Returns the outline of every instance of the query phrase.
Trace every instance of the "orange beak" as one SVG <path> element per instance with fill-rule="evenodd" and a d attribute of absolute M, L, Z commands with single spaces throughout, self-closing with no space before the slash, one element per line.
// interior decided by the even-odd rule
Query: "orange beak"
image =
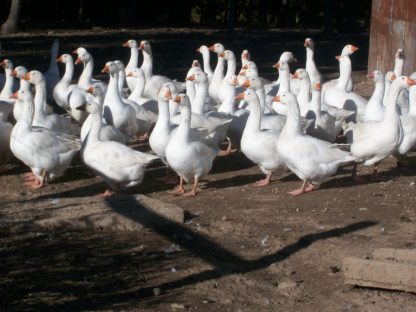
<path fill-rule="evenodd" d="M 305 40 L 304 43 L 304 47 L 310 46 L 309 45 L 309 40 Z"/>
<path fill-rule="evenodd" d="M 243 100 L 245 97 L 244 93 L 241 93 L 236 96 L 235 97 L 236 100 Z"/>
<path fill-rule="evenodd" d="M 272 66 L 272 67 L 278 69 L 280 68 L 280 62 L 277 63 Z"/>
<path fill-rule="evenodd" d="M 14 69 L 11 74 L 13 77 L 17 77 L 17 71 Z"/>
<path fill-rule="evenodd" d="M 63 56 L 62 55 L 55 61 L 59 62 L 63 62 Z"/>
<path fill-rule="evenodd" d="M 315 85 L 315 89 L 319 91 L 321 91 L 321 83 L 320 82 L 316 82 Z"/>
<path fill-rule="evenodd" d="M 211 51 L 215 51 L 215 44 L 211 45 L 208 49 Z"/>
<path fill-rule="evenodd" d="M 416 85 L 416 80 L 412 79 L 408 77 L 407 79 L 407 83 L 409 87 L 415 85 Z"/>
<path fill-rule="evenodd" d="M 196 52 L 200 52 L 200 49 L 198 48 L 197 47 Z"/>
<path fill-rule="evenodd" d="M 169 89 L 164 93 L 164 97 L 165 97 L 170 100 L 172 100 L 172 96 L 170 90 Z M 176 101 L 176 98 L 175 99 Z"/>
<path fill-rule="evenodd" d="M 242 69 L 248 69 L 248 65 L 246 64 L 245 63 L 242 67 Z"/>
<path fill-rule="evenodd" d="M 129 73 L 125 76 L 128 77 L 133 77 L 133 72 L 127 72 Z"/>
<path fill-rule="evenodd" d="M 245 70 L 241 70 L 239 73 L 240 76 L 245 76 L 246 75 L 246 71 Z"/>
<path fill-rule="evenodd" d="M 186 80 L 191 81 L 195 81 L 195 74 L 192 75 L 188 77 L 186 77 Z"/>
<path fill-rule="evenodd" d="M 18 99 L 18 91 L 17 91 L 11 95 L 10 98 L 17 99 Z"/>
<path fill-rule="evenodd" d="M 139 48 L 139 50 L 143 50 L 144 48 L 144 44 L 145 43 L 141 42 Z"/>
<path fill-rule="evenodd" d="M 122 46 L 125 47 L 129 47 L 129 42 L 127 41 L 123 43 Z"/>
<path fill-rule="evenodd" d="M 370 72 L 372 73 L 368 73 L 367 78 L 374 78 L 375 76 L 374 72 Z"/>
<path fill-rule="evenodd" d="M 107 65 L 105 65 L 101 72 L 104 73 L 109 73 L 109 66 Z"/>
<path fill-rule="evenodd" d="M 336 58 L 339 62 L 341 58 L 341 55 L 337 55 L 336 57 L 335 55 L 335 60 Z"/>
<path fill-rule="evenodd" d="M 181 97 L 178 95 L 177 95 L 174 100 L 176 103 L 180 104 L 181 100 Z"/>
<path fill-rule="evenodd" d="M 359 50 L 359 48 L 353 45 L 351 45 L 351 51 L 354 52 L 358 50 Z"/>
<path fill-rule="evenodd" d="M 222 52 L 217 56 L 221 57 L 225 57 L 225 52 Z"/>
<path fill-rule="evenodd" d="M 393 72 L 391 75 L 391 79 L 392 81 L 396 79 L 396 76 Z"/>
<path fill-rule="evenodd" d="M 91 86 L 90 85 L 86 91 L 87 92 L 93 94 L 93 87 Z"/>
<path fill-rule="evenodd" d="M 296 72 L 292 75 L 292 79 L 298 79 L 299 77 L 297 72 Z"/>
<path fill-rule="evenodd" d="M 280 102 L 280 95 L 277 95 L 277 96 L 273 98 L 273 102 Z"/>
<path fill-rule="evenodd" d="M 249 60 L 249 54 L 247 53 L 243 53 L 243 59 Z"/>
<path fill-rule="evenodd" d="M 232 85 L 236 86 L 238 83 L 237 78 L 234 78 L 231 83 L 232 83 Z"/>
<path fill-rule="evenodd" d="M 27 73 L 21 78 L 28 81 L 30 80 L 30 73 L 31 72 Z"/>
<path fill-rule="evenodd" d="M 75 64 L 80 64 L 82 62 L 79 56 L 78 56 L 75 62 Z"/>
<path fill-rule="evenodd" d="M 249 79 L 246 79 L 242 85 L 241 83 L 241 87 L 248 88 L 249 88 L 251 84 Z"/>

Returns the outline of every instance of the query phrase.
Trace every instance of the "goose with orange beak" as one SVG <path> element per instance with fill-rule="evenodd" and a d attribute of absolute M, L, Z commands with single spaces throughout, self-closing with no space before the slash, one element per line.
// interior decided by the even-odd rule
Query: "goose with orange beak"
<path fill-rule="evenodd" d="M 218 57 L 217 64 L 214 71 L 212 79 L 209 85 L 209 95 L 212 99 L 218 103 L 222 103 L 219 99 L 218 94 L 220 87 L 221 84 L 224 78 L 224 71 L 225 61 L 224 57 L 220 56 L 225 50 L 224 46 L 220 43 L 215 43 L 209 47 L 209 50 L 212 51 L 217 54 Z"/>
<path fill-rule="evenodd" d="M 198 49 L 195 50 L 200 53 L 201 53 L 203 60 L 203 69 L 204 71 L 207 75 L 209 82 L 211 83 L 213 76 L 214 73 L 211 67 L 210 60 L 210 52 L 209 48 L 205 45 L 201 45 Z"/>
<path fill-rule="evenodd" d="M 276 171 L 282 171 L 285 169 L 285 165 L 283 161 L 279 156 L 277 152 L 277 146 L 276 144 L 281 132 L 263 128 L 261 126 L 262 113 L 259 99 L 255 91 L 251 89 L 248 89 L 236 96 L 236 100 L 246 100 L 249 106 L 250 112 L 241 139 L 241 150 L 246 156 L 248 158 L 260 167 L 261 171 L 266 174 L 266 178 L 256 182 L 254 186 L 265 186 L 270 184 L 272 173 Z"/>
<path fill-rule="evenodd" d="M 323 77 L 322 75 L 317 68 L 314 58 L 314 43 L 312 39 L 310 38 L 306 38 L 304 44 L 305 49 L 306 47 L 306 63 L 305 68 L 309 75 L 311 83 L 312 82 L 319 81 L 322 85 L 323 81 Z"/>
<path fill-rule="evenodd" d="M 335 174 L 339 166 L 352 162 L 356 159 L 348 153 L 337 148 L 332 147 L 331 143 L 303 134 L 301 128 L 300 110 L 295 96 L 289 92 L 285 92 L 275 97 L 274 101 L 287 106 L 287 121 L 277 141 L 277 148 L 278 154 L 282 159 L 288 168 L 303 181 L 302 186 L 298 189 L 289 192 L 289 194 L 296 196 L 318 189 L 321 183 L 322 183 Z"/>
<path fill-rule="evenodd" d="M 385 85 L 384 76 L 382 72 L 376 70 L 371 72 L 366 76 L 371 79 L 372 79 L 375 84 L 375 88 L 372 95 L 367 104 L 364 116 L 364 122 L 371 121 L 383 121 L 385 113 L 385 108 L 383 105 L 383 100 Z"/>
<path fill-rule="evenodd" d="M 212 140 L 207 131 L 191 128 L 191 110 L 189 98 L 185 94 L 181 94 L 175 97 L 175 102 L 181 106 L 181 121 L 177 129 L 173 132 L 169 141 L 166 147 L 166 159 L 169 165 L 180 177 L 180 184 L 171 193 L 177 195 L 181 194 L 192 197 L 197 194 L 197 188 L 199 180 L 207 175 L 211 169 L 214 160 L 221 150 L 217 144 L 216 139 Z M 189 183 L 193 183 L 192 189 L 187 193 L 184 188 L 184 182 Z"/>
<path fill-rule="evenodd" d="M 0 64 L 4 69 L 5 73 L 5 83 L 0 93 L 0 100 L 9 101 L 11 96 L 13 93 L 14 78 L 12 74 L 13 70 L 13 65 L 12 61 L 8 59 L 4 59 Z"/>
<path fill-rule="evenodd" d="M 350 152 L 358 159 L 362 159 L 364 166 L 374 166 L 371 181 L 377 181 L 383 180 L 386 178 L 378 175 L 378 163 L 385 158 L 396 153 L 403 140 L 403 128 L 397 108 L 397 101 L 400 91 L 408 87 L 416 85 L 416 81 L 406 76 L 402 76 L 395 79 L 392 84 L 389 92 L 385 115 L 383 121 L 374 121 L 352 124 L 349 128 L 344 130 L 351 145 Z M 357 176 L 355 167 L 353 173 L 353 179 L 357 181 L 362 181 L 361 177 Z"/>
<path fill-rule="evenodd" d="M 131 72 L 133 69 L 138 67 L 139 59 L 139 46 L 136 40 L 130 39 L 123 43 L 123 47 L 128 48 L 130 48 L 130 56 L 129 61 L 126 66 L 125 69 L 126 79 L 128 88 L 132 93 L 135 87 L 135 80 L 133 77 L 127 76 L 129 72 Z"/>

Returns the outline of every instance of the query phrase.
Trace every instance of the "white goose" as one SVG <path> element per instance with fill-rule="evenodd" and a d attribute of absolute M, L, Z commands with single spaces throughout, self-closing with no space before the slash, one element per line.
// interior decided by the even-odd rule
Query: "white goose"
<path fill-rule="evenodd" d="M 90 114 L 92 118 L 91 127 L 88 136 L 82 145 L 81 152 L 82 158 L 85 164 L 101 177 L 109 185 L 112 190 L 120 190 L 135 186 L 142 182 L 146 166 L 159 157 L 136 151 L 118 142 L 112 141 L 101 141 L 100 136 L 102 126 L 101 111 L 98 103 L 92 102 L 86 103 L 86 109 Z M 114 195 L 112 191 L 108 189 L 101 195 L 108 196 Z"/>
<path fill-rule="evenodd" d="M 288 192 L 292 195 L 298 195 L 312 191 L 318 188 L 320 184 L 336 173 L 339 166 L 350 162 L 356 159 L 345 152 L 334 147 L 333 148 L 331 143 L 303 134 L 301 130 L 300 117 L 300 111 L 295 96 L 289 92 L 285 92 L 276 97 L 275 101 L 288 106 L 287 113 L 287 122 L 281 133 L 277 142 L 277 147 L 278 153 L 285 163 L 287 167 L 303 181 L 301 188 Z"/>
<path fill-rule="evenodd" d="M 227 69 L 226 74 L 223 79 L 219 87 L 218 94 L 218 98 L 220 103 L 224 101 L 227 94 L 226 93 L 225 89 L 228 82 L 231 78 L 231 77 L 235 75 L 236 69 L 236 61 L 234 53 L 230 50 L 226 50 L 219 54 L 219 57 L 223 57 L 227 62 Z"/>
<path fill-rule="evenodd" d="M 297 99 L 300 110 L 301 116 L 305 116 L 309 109 L 310 98 L 311 90 L 311 81 L 308 73 L 305 69 L 301 68 L 297 69 L 292 77 L 292 81 L 296 80 L 300 80 L 299 87 L 299 91 L 297 95 Z"/>
<path fill-rule="evenodd" d="M 309 105 L 309 110 L 304 118 L 313 120 L 313 124 L 306 129 L 306 134 L 317 138 L 326 141 L 333 143 L 341 129 L 341 125 L 336 126 L 336 119 L 331 115 L 327 112 L 321 109 L 321 85 L 319 81 L 317 81 L 313 84 L 312 91 L 312 97 L 311 101 Z"/>
<path fill-rule="evenodd" d="M 33 124 L 35 126 L 43 127 L 51 130 L 74 135 L 79 135 L 80 131 L 79 125 L 72 124 L 69 118 L 65 118 L 64 116 L 53 113 L 48 113 L 44 111 L 46 100 L 46 83 L 43 75 L 40 71 L 32 70 L 22 78 L 28 81 L 35 86 L 35 91 L 36 89 L 34 100 L 35 109 L 34 113 Z"/>
<path fill-rule="evenodd" d="M 84 63 L 84 68 L 78 81 L 78 86 L 83 89 L 88 89 L 92 85 L 98 85 L 102 88 L 104 95 L 107 90 L 107 85 L 105 82 L 92 78 L 93 71 L 94 67 L 94 61 L 92 56 L 84 47 L 80 47 L 73 51 L 73 53 L 78 55 L 77 60 L 76 58 L 75 64 Z"/>
<path fill-rule="evenodd" d="M 187 79 L 185 80 L 186 88 L 186 93 L 190 100 L 191 104 L 191 106 L 193 105 L 195 97 L 195 82 L 192 80 Z M 193 60 L 191 68 L 188 71 L 186 75 L 186 77 L 190 77 L 191 76 L 196 72 L 202 70 L 200 64 L 198 60 Z"/>
<path fill-rule="evenodd" d="M 209 85 L 209 96 L 217 102 L 220 103 L 219 96 L 218 98 L 218 94 L 220 87 L 220 86 L 224 78 L 224 68 L 225 60 L 224 58 L 220 56 L 225 50 L 224 46 L 220 43 L 216 43 L 209 47 L 209 50 L 214 52 L 217 53 L 218 59 L 213 75 L 213 77 Z"/>
<path fill-rule="evenodd" d="M 315 63 L 314 56 L 314 43 L 312 39 L 310 38 L 306 38 L 304 44 L 305 49 L 306 47 L 306 64 L 305 68 L 309 75 L 311 83 L 312 82 L 314 82 L 319 81 L 322 85 L 323 81 L 323 77 L 322 75 L 317 68 Z"/>
<path fill-rule="evenodd" d="M 393 81 L 389 94 L 385 115 L 383 121 L 372 121 L 353 125 L 345 131 L 349 142 L 351 145 L 351 153 L 358 159 L 364 160 L 364 166 L 369 166 L 374 165 L 374 169 L 372 177 L 373 180 L 378 180 L 378 163 L 388 156 L 393 154 L 400 145 L 403 139 L 403 130 L 400 117 L 397 111 L 397 101 L 400 90 L 412 85 L 416 85 L 416 81 L 405 76 L 401 76 Z M 362 180 L 356 174 L 355 169 L 353 172 L 353 178 L 357 180 Z"/>
<path fill-rule="evenodd" d="M 403 140 L 398 149 L 399 154 L 403 156 L 414 149 L 416 146 L 416 86 L 410 87 L 409 96 L 410 108 L 408 114 L 401 116 L 401 120 L 403 129 Z"/>
<path fill-rule="evenodd" d="M 385 85 L 383 99 L 383 106 L 387 106 L 388 98 L 388 96 L 392 82 L 396 79 L 396 77 L 393 71 L 390 71 L 386 73 L 385 78 Z"/>
<path fill-rule="evenodd" d="M 203 69 L 206 74 L 207 74 L 210 84 L 213 78 L 213 71 L 211 67 L 210 60 L 210 52 L 209 48 L 205 45 L 201 45 L 198 49 L 195 50 L 200 53 L 202 53 L 201 54 L 203 58 Z M 190 76 L 189 74 L 186 76 Z"/>
<path fill-rule="evenodd" d="M 71 84 L 72 80 L 74 71 L 74 64 L 72 56 L 68 54 L 62 54 L 57 60 L 57 62 L 65 63 L 65 70 L 64 74 L 61 79 L 56 85 L 53 91 L 53 97 L 57 105 L 58 105 L 65 110 L 78 122 L 82 124 L 87 116 L 86 112 L 76 110 L 76 108 L 87 102 L 88 98 L 87 92 L 76 84 Z"/>
<path fill-rule="evenodd" d="M 406 115 L 409 111 L 409 91 L 407 88 L 400 91 L 399 97 L 397 101 L 397 104 L 401 115 Z M 404 63 L 404 53 L 403 49 L 398 49 L 395 55 L 395 64 L 393 72 L 394 72 L 395 77 L 399 77 L 403 75 Z"/>
<path fill-rule="evenodd" d="M 117 66 L 119 71 L 118 80 L 118 88 L 120 95 L 124 98 L 128 96 L 127 91 L 127 90 L 125 91 L 124 87 L 126 83 L 126 76 L 125 67 L 122 61 L 118 60 L 114 60 L 114 62 Z"/>
<path fill-rule="evenodd" d="M 383 121 L 385 113 L 385 108 L 383 105 L 383 100 L 385 85 L 384 76 L 382 72 L 376 70 L 369 73 L 367 77 L 372 79 L 375 83 L 375 88 L 373 93 L 367 104 L 364 117 L 364 122 L 371 121 Z"/>
<path fill-rule="evenodd" d="M 279 72 L 279 87 L 277 93 L 277 95 L 279 95 L 286 92 L 290 92 L 290 70 L 289 65 L 287 61 L 279 61 L 279 62 L 273 65 L 273 67 L 277 69 Z M 274 98 L 269 96 L 266 100 L 266 105 L 269 105 L 273 107 L 273 110 L 282 115 L 286 115 L 287 107 L 288 106 L 283 105 L 279 105 L 278 103 L 274 101 Z"/>
<path fill-rule="evenodd" d="M 343 57 L 349 59 L 349 70 L 347 67 L 344 71 L 342 68 L 342 64 L 340 61 L 340 75 L 338 79 L 334 79 L 324 83 L 322 87 L 322 96 L 323 98 L 328 90 L 335 87 L 342 88 L 344 91 L 351 92 L 353 91 L 353 84 L 351 76 L 352 69 L 351 68 L 351 62 L 349 58 L 354 52 L 358 50 L 356 46 L 349 44 L 344 47 L 340 55 L 335 58 L 338 60 Z M 338 80 L 342 80 L 341 84 Z"/>
<path fill-rule="evenodd" d="M 206 131 L 199 131 L 196 129 L 191 130 L 191 109 L 188 97 L 184 94 L 180 94 L 175 99 L 181 106 L 181 121 L 176 131 L 172 134 L 165 151 L 168 164 L 180 177 L 180 185 L 171 193 L 178 194 L 184 194 L 184 196 L 195 196 L 199 180 L 208 174 L 212 167 L 213 161 L 219 152 L 219 146 L 211 143 Z M 184 181 L 188 183 L 193 182 L 193 186 L 191 191 L 185 193 L 183 185 Z"/>
<path fill-rule="evenodd" d="M 254 184 L 257 186 L 265 186 L 270 184 L 272 173 L 275 171 L 282 170 L 286 167 L 283 161 L 278 155 L 276 142 L 280 134 L 280 132 L 268 129 L 261 128 L 261 123 L 262 113 L 260 104 L 256 91 L 248 89 L 237 96 L 237 99 L 245 99 L 249 104 L 250 108 L 250 112 L 241 140 L 241 150 L 246 156 L 248 158 L 260 167 L 261 171 L 266 174 L 266 178 L 258 181 Z"/>
<path fill-rule="evenodd" d="M 61 175 L 70 165 L 72 158 L 80 148 L 80 144 L 79 140 L 72 136 L 41 127 L 37 127 L 33 126 L 33 120 L 35 112 L 34 104 L 31 97 L 30 92 L 21 89 L 16 96 L 21 100 L 25 102 L 24 109 L 21 116 L 15 125 L 12 131 L 10 141 L 10 147 L 15 157 L 31 168 L 32 173 L 25 175 L 26 179 L 26 185 L 36 189 L 42 187 L 46 181 L 50 181 L 56 177 Z M 39 71 L 37 75 L 43 76 Z"/>
<path fill-rule="evenodd" d="M 100 141 L 115 141 L 125 145 L 127 144 L 128 140 L 125 134 L 124 134 L 118 129 L 112 125 L 108 125 L 103 122 L 102 123 L 100 134 Z M 101 116 L 102 116 L 104 96 L 101 89 L 97 84 L 88 88 L 87 92 L 95 96 L 93 100 L 89 96 L 89 100 L 94 102 L 98 104 L 101 112 Z M 88 115 L 85 121 L 82 126 L 80 134 L 81 141 L 84 141 L 88 134 L 91 128 L 92 116 Z M 81 103 L 80 107 L 76 107 L 76 110 L 81 111 L 85 111 L 86 114 L 89 114 L 82 108 L 85 103 Z"/>
<path fill-rule="evenodd" d="M 119 71 L 117 65 L 113 62 L 107 62 L 105 66 L 102 70 L 103 73 L 108 73 L 110 76 L 107 93 L 105 95 L 103 106 L 103 116 L 107 125 L 112 125 L 131 138 L 135 136 L 138 132 L 139 128 L 136 116 L 136 111 L 132 106 L 124 102 L 119 92 L 118 85 L 118 73 Z"/>
<path fill-rule="evenodd" d="M 23 90 L 29 92 L 31 92 L 30 87 L 30 83 L 24 79 L 23 78 L 28 72 L 28 71 L 25 67 L 21 66 L 16 66 L 12 72 L 12 76 L 19 79 L 20 83 L 20 85 L 19 90 Z M 13 113 L 14 119 L 17 121 L 20 117 L 22 113 L 23 109 L 23 102 L 17 98 L 14 104 Z"/>
<path fill-rule="evenodd" d="M 157 75 L 153 75 L 153 56 L 151 46 L 148 41 L 142 40 L 139 47 L 143 54 L 143 62 L 141 66 L 146 78 L 146 82 L 144 92 L 144 96 L 148 97 L 157 101 L 158 97 L 158 93 L 163 84 L 167 82 L 173 82 L 176 86 L 180 90 L 184 89 L 184 84 L 177 82 L 172 81 L 171 79 L 165 76 Z"/>
<path fill-rule="evenodd" d="M 138 46 L 139 48 L 137 41 L 132 39 L 123 43 L 123 47 L 131 48 L 130 49 L 130 56 L 129 61 L 125 68 L 126 79 L 128 87 L 132 93 L 135 88 L 135 82 L 136 80 L 132 77 L 128 77 L 128 73 L 132 71 L 133 69 L 138 67 L 139 57 L 139 51 Z"/>

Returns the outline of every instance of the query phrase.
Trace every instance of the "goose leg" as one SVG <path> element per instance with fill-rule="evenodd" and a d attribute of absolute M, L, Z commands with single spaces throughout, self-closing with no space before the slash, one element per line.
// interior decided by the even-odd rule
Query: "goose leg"
<path fill-rule="evenodd" d="M 293 190 L 293 191 L 288 192 L 288 194 L 295 196 L 300 195 L 306 192 L 306 190 L 305 192 L 307 182 L 305 179 L 302 184 L 301 188 Z"/>
<path fill-rule="evenodd" d="M 44 170 L 41 173 L 41 179 L 39 179 L 34 176 L 34 178 L 33 180 L 29 180 L 24 183 L 25 185 L 30 187 L 33 189 L 38 189 L 43 187 L 44 186 L 44 182 L 46 173 Z"/>
<path fill-rule="evenodd" d="M 263 187 L 261 186 L 266 186 L 270 184 L 272 173 L 270 170 L 267 174 L 265 179 L 263 179 L 256 181 L 254 185 L 256 186 Z"/>
<path fill-rule="evenodd" d="M 188 197 L 193 197 L 197 194 L 196 191 L 198 183 L 198 178 L 194 178 L 194 183 L 191 191 L 187 192 L 188 193 L 183 194 L 183 196 Z"/>
<path fill-rule="evenodd" d="M 104 197 L 105 198 L 111 197 L 112 196 L 116 194 L 117 193 L 109 189 L 106 189 L 105 192 L 98 194 Z"/>
<path fill-rule="evenodd" d="M 173 190 L 167 192 L 174 195 L 178 195 L 186 193 L 185 192 L 185 190 L 183 186 L 183 181 L 184 181 L 182 177 L 180 175 L 180 181 L 179 185 Z"/>

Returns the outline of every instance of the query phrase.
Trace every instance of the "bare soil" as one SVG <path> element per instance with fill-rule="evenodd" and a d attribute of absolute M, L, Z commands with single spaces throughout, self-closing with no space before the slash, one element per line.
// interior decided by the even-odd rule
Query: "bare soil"
<path fill-rule="evenodd" d="M 416 298 L 414 294 L 376 289 L 359 288 L 344 284 L 341 259 L 348 256 L 369 257 L 374 249 L 382 247 L 416 248 L 415 157 L 410 155 L 411 167 L 397 167 L 394 159 L 387 159 L 380 165 L 387 182 L 358 184 L 350 180 L 351 168 L 344 168 L 317 191 L 294 198 L 286 193 L 299 186 L 300 181 L 290 173 L 275 177 L 268 187 L 254 187 L 254 182 L 262 177 L 258 168 L 238 152 L 231 156 L 217 159 L 210 175 L 201 183 L 198 195 L 194 198 L 177 197 L 166 192 L 171 187 L 155 180 L 164 175 L 164 169 L 149 170 L 142 185 L 121 195 L 130 206 L 134 194 L 141 194 L 183 208 L 187 221 L 178 223 L 167 220 L 133 219 L 125 227 L 116 226 L 112 216 L 119 212 L 110 199 L 106 201 L 96 194 L 105 190 L 105 185 L 91 176 L 78 157 L 64 176 L 36 191 L 26 189 L 22 184 L 21 174 L 29 170 L 17 160 L 0 167 L 0 300 L 2 311 L 79 311 L 83 310 L 116 311 L 387 311 L 416 311 Z M 200 45 L 220 41 L 237 52 L 247 47 L 267 77 L 275 78 L 271 67 L 283 50 L 293 50 L 303 67 L 304 55 L 303 40 L 310 33 L 255 30 L 239 31 L 231 38 L 224 32 L 213 30 L 113 30 L 97 29 L 78 33 L 57 31 L 0 38 L 3 57 L 11 58 L 16 64 L 43 69 L 47 68 L 49 47 L 53 37 L 58 36 L 62 42 L 61 51 L 67 53 L 82 45 L 89 49 L 96 58 L 96 73 L 106 60 L 117 59 L 127 61 L 128 51 L 120 46 L 123 41 L 132 38 L 149 40 L 153 45 L 157 71 L 182 80 L 193 58 L 201 58 L 192 51 Z M 354 43 L 363 48 L 353 56 L 356 90 L 368 97 L 373 87 L 365 78 L 368 38 L 366 34 L 354 36 L 326 36 L 312 32 L 318 52 L 317 62 L 328 78 L 336 75 L 337 65 L 334 57 L 346 43 Z M 64 223 L 47 227 L 42 220 L 55 217 L 72 219 L 80 209 L 92 209 L 104 203 L 109 210 L 107 221 L 98 227 L 91 223 L 77 228 Z M 368 176 L 371 168 L 362 168 L 361 174 Z M 145 151 L 149 146 L 143 144 L 137 147 Z"/>

